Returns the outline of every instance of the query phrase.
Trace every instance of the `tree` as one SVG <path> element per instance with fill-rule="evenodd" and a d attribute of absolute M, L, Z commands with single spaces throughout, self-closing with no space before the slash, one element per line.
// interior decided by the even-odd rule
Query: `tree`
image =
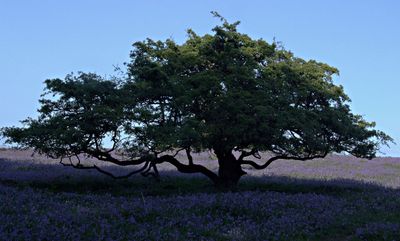
<path fill-rule="evenodd" d="M 76 75 L 68 75 L 64 80 L 54 79 L 45 81 L 47 91 L 40 101 L 39 118 L 23 120 L 24 128 L 8 127 L 1 130 L 8 143 L 17 143 L 23 147 L 32 147 L 35 151 L 57 158 L 66 158 L 82 154 L 122 166 L 141 165 L 139 169 L 123 177 L 138 173 L 158 175 L 157 165 L 166 162 L 175 166 L 178 171 L 186 173 L 202 173 L 218 185 L 234 186 L 246 172 L 241 167 L 248 165 L 262 170 L 276 160 L 283 159 L 306 160 L 325 157 L 330 152 L 346 152 L 358 157 L 374 158 L 380 144 L 386 144 L 393 140 L 383 132 L 374 129 L 374 123 L 365 121 L 361 116 L 353 114 L 349 107 L 350 99 L 344 92 L 342 87 L 334 84 L 331 78 L 339 73 L 337 69 L 326 64 L 311 60 L 307 61 L 297 57 L 275 43 L 270 44 L 261 39 L 255 40 L 236 30 L 239 22 L 229 23 L 216 13 L 223 23 L 212 29 L 213 33 L 200 36 L 188 29 L 188 39 L 181 45 L 172 40 L 160 41 L 147 40 L 134 43 L 130 61 L 127 65 L 126 78 L 120 81 L 106 80 L 95 74 L 80 73 Z M 218 159 L 219 169 L 216 174 L 204 166 L 193 162 L 192 153 L 211 149 Z M 97 166 L 85 166 L 79 162 L 66 164 L 80 169 L 94 168 L 113 177 L 119 178 Z M 255 162 L 247 158 L 253 156 L 259 159 L 261 151 L 273 154 L 271 158 Z M 172 153 L 186 152 L 188 163 L 179 162 Z M 112 143 L 112 147 L 106 148 L 106 140 Z M 45 97 L 52 93 L 51 99 Z"/>

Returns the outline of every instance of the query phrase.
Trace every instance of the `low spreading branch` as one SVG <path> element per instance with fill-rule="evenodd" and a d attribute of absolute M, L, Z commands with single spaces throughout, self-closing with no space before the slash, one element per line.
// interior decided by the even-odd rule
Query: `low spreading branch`
<path fill-rule="evenodd" d="M 95 169 L 102 173 L 107 175 L 115 179 L 127 178 L 133 175 L 133 174 L 140 173 L 144 176 L 152 176 L 159 179 L 159 173 L 156 164 L 160 164 L 165 162 L 169 163 L 177 168 L 179 172 L 188 173 L 201 173 L 205 175 L 211 179 L 214 183 L 218 183 L 219 179 L 218 175 L 213 172 L 205 167 L 201 165 L 194 164 L 192 162 L 187 165 L 180 162 L 173 156 L 169 155 L 165 155 L 160 157 L 150 156 L 144 156 L 136 160 L 126 161 L 121 161 L 113 157 L 108 153 L 104 153 L 90 152 L 90 154 L 100 160 L 116 164 L 121 166 L 136 165 L 144 164 L 141 168 L 122 176 L 117 176 L 101 168 L 96 165 L 88 166 L 82 165 L 78 156 L 79 155 L 74 155 L 78 158 L 78 163 L 74 164 L 71 159 L 71 157 L 68 157 L 70 163 L 64 163 L 61 157 L 60 163 L 64 166 L 70 166 L 77 169 Z M 153 172 L 149 171 L 153 170 Z"/>
<path fill-rule="evenodd" d="M 144 165 L 140 168 L 129 173 L 125 175 L 117 176 L 108 171 L 105 170 L 101 168 L 96 165 L 88 166 L 86 166 L 80 163 L 80 160 L 77 154 L 76 156 L 78 160 L 78 163 L 74 164 L 72 161 L 71 157 L 68 157 L 69 161 L 69 163 L 65 163 L 63 162 L 63 158 L 60 159 L 60 164 L 62 164 L 64 166 L 68 166 L 72 167 L 76 169 L 95 169 L 100 172 L 115 179 L 120 179 L 127 178 L 135 174 L 143 172 L 145 169 L 149 167 L 150 161 L 146 161 Z"/>
<path fill-rule="evenodd" d="M 261 164 L 261 165 L 253 161 L 249 160 L 241 160 L 240 164 L 243 165 L 249 165 L 258 170 L 264 169 L 270 165 L 273 162 L 277 160 L 294 160 L 305 161 L 314 159 L 319 158 L 325 158 L 328 153 L 327 151 L 323 153 L 316 155 L 310 155 L 302 157 L 291 156 L 283 155 L 276 156 L 272 157 L 269 159 L 263 164 Z"/>
<path fill-rule="evenodd" d="M 165 155 L 158 158 L 157 159 L 157 163 L 161 163 L 165 162 L 169 163 L 173 165 L 177 168 L 177 170 L 183 173 L 199 173 L 203 174 L 209 178 L 215 183 L 219 183 L 219 179 L 218 175 L 213 172 L 205 167 L 201 165 L 195 164 L 187 165 L 180 162 L 177 159 L 170 155 Z"/>
<path fill-rule="evenodd" d="M 86 149 L 85 152 L 91 156 L 92 156 L 99 160 L 112 163 L 120 166 L 124 166 L 137 165 L 141 164 L 146 161 L 142 159 L 142 158 L 130 160 L 120 160 L 114 157 L 109 153 L 108 152 L 104 152 L 98 149 Z"/>

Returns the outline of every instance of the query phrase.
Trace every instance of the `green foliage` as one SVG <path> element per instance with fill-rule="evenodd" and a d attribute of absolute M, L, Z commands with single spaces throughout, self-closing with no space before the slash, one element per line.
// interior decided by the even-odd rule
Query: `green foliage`
<path fill-rule="evenodd" d="M 94 74 L 80 73 L 76 76 L 68 75 L 64 80 L 54 79 L 45 81 L 47 91 L 40 101 L 39 119 L 25 119 L 23 128 L 13 127 L 3 128 L 2 133 L 9 143 L 17 143 L 24 147 L 33 147 L 37 151 L 55 157 L 67 156 L 84 153 L 109 161 L 107 154 L 120 148 L 134 156 L 142 156 L 146 154 L 159 154 L 166 151 L 181 149 L 200 151 L 207 149 L 219 150 L 220 154 L 234 151 L 268 151 L 285 158 L 309 159 L 332 152 L 347 152 L 359 157 L 374 158 L 380 144 L 386 144 L 392 140 L 388 135 L 373 128 L 375 124 L 364 120 L 361 116 L 352 113 L 348 104 L 350 100 L 341 87 L 334 84 L 331 78 L 339 73 L 337 69 L 326 64 L 311 60 L 307 61 L 295 56 L 275 43 L 268 43 L 261 39 L 256 40 L 236 30 L 239 22 L 231 24 L 215 12 L 214 14 L 222 20 L 222 25 L 214 27 L 211 34 L 200 36 L 190 29 L 186 32 L 189 38 L 181 45 L 170 39 L 163 41 L 146 40 L 134 43 L 130 61 L 127 65 L 127 78 L 118 82 L 104 79 Z M 108 149 L 104 146 L 106 139 L 114 145 Z M 46 98 L 49 94 L 54 96 Z"/>
<path fill-rule="evenodd" d="M 213 35 L 198 36 L 194 31 L 188 29 L 188 40 L 180 45 L 169 39 L 163 42 L 150 40 L 135 43 L 131 56 L 132 61 L 128 65 L 128 85 L 135 89 L 135 93 L 141 98 L 137 113 L 143 113 L 141 120 L 147 119 L 137 133 L 152 133 L 152 139 L 162 149 L 170 146 L 176 148 L 194 147 L 196 150 L 221 148 L 227 150 L 239 150 L 254 149 L 264 151 L 271 151 L 279 155 L 302 157 L 309 157 L 327 152 L 348 152 L 357 156 L 374 157 L 379 143 L 385 143 L 392 139 L 383 133 L 373 129 L 374 125 L 351 113 L 348 103 L 350 99 L 344 92 L 342 86 L 335 85 L 332 81 L 333 75 L 338 74 L 338 70 L 326 64 L 312 60 L 306 61 L 281 48 L 275 43 L 270 44 L 262 40 L 253 40 L 248 36 L 237 31 L 238 22 L 230 24 L 222 18 L 223 24 L 214 28 Z"/>
<path fill-rule="evenodd" d="M 2 132 L 4 136 L 8 137 L 7 141 L 10 143 L 17 143 L 24 147 L 33 147 L 37 151 L 53 157 L 59 157 L 72 155 L 84 152 L 90 146 L 102 145 L 102 141 L 108 134 L 112 133 L 118 137 L 121 127 L 124 121 L 123 102 L 123 95 L 115 82 L 102 80 L 101 77 L 94 74 L 79 73 L 77 76 L 68 75 L 65 80 L 55 79 L 50 79 L 45 81 L 47 91 L 42 96 L 40 100 L 41 106 L 39 110 L 40 116 L 36 119 L 29 118 L 23 121 L 24 128 L 11 127 L 3 128 Z M 49 95 L 52 98 L 44 98 Z"/>

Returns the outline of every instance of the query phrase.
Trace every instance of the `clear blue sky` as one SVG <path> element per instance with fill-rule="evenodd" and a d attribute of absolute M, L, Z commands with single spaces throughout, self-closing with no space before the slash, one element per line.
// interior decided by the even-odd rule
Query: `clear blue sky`
<path fill-rule="evenodd" d="M 61 1 L 43 0 L 39 1 L 1 0 L 0 8 L 0 126 L 20 125 L 18 121 L 30 116 L 36 116 L 37 101 L 44 87 L 43 82 L 46 78 L 62 77 L 73 71 L 91 71 L 103 75 L 113 74 L 114 65 L 122 65 L 128 58 L 132 43 L 149 37 L 162 40 L 171 37 L 178 42 L 183 42 L 186 37 L 186 29 L 191 28 L 200 34 L 210 32 L 211 28 L 220 22 L 209 14 L 214 9 L 230 21 L 241 20 L 239 30 L 248 34 L 254 38 L 262 38 L 270 42 L 275 38 L 300 57 L 325 62 L 338 68 L 342 72 L 336 82 L 344 86 L 346 92 L 352 99 L 351 105 L 354 112 L 363 115 L 368 120 L 377 121 L 377 127 L 392 136 L 399 144 L 382 150 L 388 155 L 400 156 L 400 112 L 398 106 L 400 102 L 400 84 L 398 71 L 400 70 L 400 1 L 365 1 L 361 0 L 341 1 L 334 0 L 322 1 L 284 1 L 218 1 L 214 0 L 202 1 L 170 1 L 70 0 Z"/>

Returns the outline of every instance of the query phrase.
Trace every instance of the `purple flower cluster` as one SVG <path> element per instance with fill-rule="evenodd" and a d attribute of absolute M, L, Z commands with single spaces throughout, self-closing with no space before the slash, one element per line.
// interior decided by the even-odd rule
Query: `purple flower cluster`
<path fill-rule="evenodd" d="M 372 222 L 374 223 L 369 223 L 363 227 L 357 229 L 356 232 L 356 236 L 362 240 L 380 240 L 385 241 L 385 240 L 389 241 L 396 240 L 400 240 L 400 224 L 398 223 L 378 223 Z"/>
<path fill-rule="evenodd" d="M 261 184 L 287 185 L 291 191 L 279 190 L 203 193 L 181 195 L 172 190 L 170 195 L 159 196 L 133 195 L 118 195 L 94 192 L 78 193 L 58 192 L 21 185 L 9 185 L 8 182 L 21 183 L 37 182 L 50 183 L 55 181 L 67 183 L 78 180 L 111 180 L 95 171 L 85 171 L 62 167 L 57 160 L 51 160 L 39 156 L 32 159 L 27 152 L 0 151 L 0 240 L 319 240 L 328 237 L 332 240 L 342 240 L 329 230 L 343 230 L 343 239 L 360 240 L 400 240 L 400 160 L 393 158 L 382 158 L 374 160 L 365 160 L 342 156 L 332 156 L 322 160 L 313 160 L 308 162 L 278 161 L 262 172 L 249 171 L 249 177 L 245 178 L 244 182 L 255 180 Z M 159 170 L 173 178 L 178 174 L 171 172 L 171 166 L 162 166 Z M 104 166 L 115 173 L 123 173 L 129 171 L 124 168 Z M 342 191 L 332 193 L 320 191 L 334 187 Z M 205 161 L 211 169 L 216 169 L 215 161 Z M 196 156 L 197 160 L 208 157 L 203 153 Z"/>
<path fill-rule="evenodd" d="M 257 240 L 266 238 L 274 240 L 287 239 L 297 235 L 311 235 L 314 231 L 324 229 L 345 211 L 345 203 L 338 198 L 313 194 L 296 194 L 290 195 L 274 192 L 247 192 L 191 195 L 166 197 L 143 197 L 139 198 L 119 197 L 107 195 L 61 193 L 57 194 L 26 188 L 20 190 L 10 187 L 0 186 L 0 220 L 4 220 L 0 226 L 0 237 L 5 240 L 33 239 L 68 240 L 88 239 L 95 240 L 144 240 L 211 239 L 244 240 L 252 239 Z"/>

